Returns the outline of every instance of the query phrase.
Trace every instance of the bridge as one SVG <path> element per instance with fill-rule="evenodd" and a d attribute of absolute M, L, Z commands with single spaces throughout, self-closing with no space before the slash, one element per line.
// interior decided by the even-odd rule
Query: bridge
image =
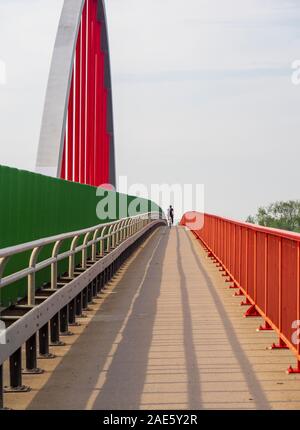
<path fill-rule="evenodd" d="M 57 33 L 45 102 L 35 173 L 0 166 L 0 196 L 6 205 L 0 216 L 0 293 L 1 305 L 0 324 L 0 409 L 108 409 L 300 409 L 300 238 L 299 234 L 257 226 L 205 213 L 191 212 L 184 214 L 179 225 L 170 227 L 161 208 L 155 203 L 139 197 L 123 195 L 114 191 L 115 169 L 113 118 L 108 40 L 104 5 L 101 0 L 65 0 Z"/>

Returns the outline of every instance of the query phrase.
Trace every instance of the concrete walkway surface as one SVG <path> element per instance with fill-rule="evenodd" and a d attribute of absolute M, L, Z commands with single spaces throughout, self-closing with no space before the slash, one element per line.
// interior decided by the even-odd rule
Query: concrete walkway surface
<path fill-rule="evenodd" d="M 39 364 L 45 371 L 43 375 L 24 376 L 24 383 L 33 387 L 28 394 L 5 394 L 5 405 L 14 409 L 250 409 L 300 409 L 300 375 L 287 375 L 284 371 L 296 360 L 289 350 L 269 350 L 265 348 L 278 340 L 273 332 L 257 332 L 256 328 L 262 323 L 261 318 L 242 318 L 247 307 L 238 306 L 242 298 L 233 297 L 233 292 L 193 235 L 181 227 L 161 227 L 153 233 L 131 258 L 127 261 L 93 305 L 85 318 L 79 320 L 80 326 L 71 328 L 75 335 L 63 338 L 67 346 L 50 348 L 57 357 L 51 360 L 39 360 Z M 6 383 L 8 373 L 5 367 Z"/>

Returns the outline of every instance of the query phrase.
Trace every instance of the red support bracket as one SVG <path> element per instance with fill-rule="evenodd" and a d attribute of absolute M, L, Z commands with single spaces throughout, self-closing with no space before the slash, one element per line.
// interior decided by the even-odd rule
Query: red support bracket
<path fill-rule="evenodd" d="M 251 305 L 251 303 L 247 297 L 246 298 L 246 299 L 239 304 L 242 306 L 247 306 Z"/>
<path fill-rule="evenodd" d="M 243 296 L 244 295 L 241 289 L 240 289 L 234 293 L 233 296 L 236 297 Z"/>
<path fill-rule="evenodd" d="M 290 374 L 299 374 L 300 372 L 300 362 L 298 359 L 297 362 L 297 367 L 293 368 L 292 366 L 289 366 L 288 370 L 287 368 L 287 373 Z"/>
<path fill-rule="evenodd" d="M 239 288 L 234 282 L 234 284 L 229 286 L 229 289 L 238 289 Z"/>
<path fill-rule="evenodd" d="M 279 339 L 279 343 L 277 344 L 273 343 L 269 349 L 288 349 L 288 347 L 284 341 L 280 338 Z"/>
<path fill-rule="evenodd" d="M 273 329 L 268 322 L 265 322 L 264 325 L 260 325 L 257 329 L 257 331 L 268 331 L 273 330 Z"/>
<path fill-rule="evenodd" d="M 249 309 L 247 310 L 243 316 L 243 317 L 247 318 L 245 317 L 259 317 L 260 315 L 256 309 L 255 305 L 251 305 Z"/>

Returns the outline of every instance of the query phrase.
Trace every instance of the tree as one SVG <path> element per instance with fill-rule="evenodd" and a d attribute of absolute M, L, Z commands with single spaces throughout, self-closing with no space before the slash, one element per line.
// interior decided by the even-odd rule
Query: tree
<path fill-rule="evenodd" d="M 290 200 L 288 201 L 278 201 L 271 204 L 265 207 L 259 207 L 257 214 L 254 216 L 249 216 L 246 221 L 247 222 L 261 225 L 262 226 L 270 227 L 292 231 L 296 232 L 300 232 L 300 200 Z"/>

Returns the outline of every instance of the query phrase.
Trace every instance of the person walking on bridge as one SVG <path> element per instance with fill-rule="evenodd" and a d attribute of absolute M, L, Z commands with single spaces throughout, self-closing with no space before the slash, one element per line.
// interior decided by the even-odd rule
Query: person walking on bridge
<path fill-rule="evenodd" d="M 168 209 L 167 215 L 169 227 L 173 227 L 172 226 L 174 222 L 174 210 L 171 204 Z"/>

